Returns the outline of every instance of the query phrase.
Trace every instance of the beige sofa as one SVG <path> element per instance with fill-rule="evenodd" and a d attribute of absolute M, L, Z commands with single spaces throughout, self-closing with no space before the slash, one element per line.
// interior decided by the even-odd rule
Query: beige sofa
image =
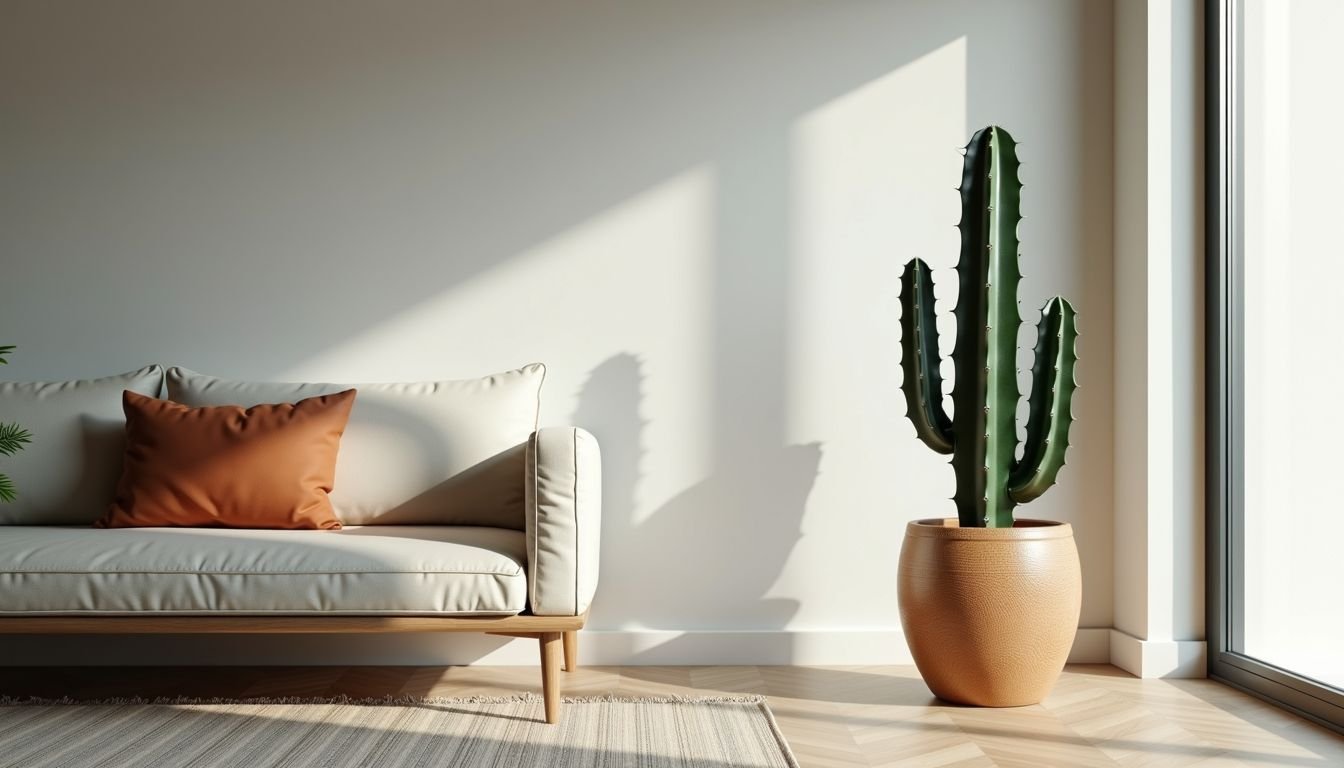
<path fill-rule="evenodd" d="M 558 669 L 575 667 L 578 635 L 597 584 L 600 519 L 600 459 L 596 441 L 580 428 L 537 428 L 538 401 L 545 368 L 534 365 L 481 379 L 407 384 L 289 384 L 231 381 L 158 365 L 120 376 L 73 382 L 0 384 L 0 422 L 19 422 L 35 434 L 34 442 L 2 467 L 19 488 L 19 500 L 0 507 L 0 633 L 196 633 L 476 631 L 539 640 L 546 719 L 555 723 L 559 709 Z M 336 532 L 183 528 L 93 529 L 90 524 L 108 507 L 119 475 L 123 442 L 122 391 L 128 389 L 194 406 L 292 401 L 353 386 L 359 391 L 341 446 L 332 503 L 345 528 Z"/>

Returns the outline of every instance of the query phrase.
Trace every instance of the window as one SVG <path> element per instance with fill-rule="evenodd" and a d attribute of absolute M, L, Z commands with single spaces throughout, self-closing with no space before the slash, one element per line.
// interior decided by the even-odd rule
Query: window
<path fill-rule="evenodd" d="M 1344 68 L 1344 4 L 1334 0 L 1212 0 L 1208 6 L 1209 254 L 1209 599 L 1210 674 L 1344 729 L 1344 495 L 1337 491 L 1344 477 L 1344 265 L 1337 186 L 1344 177 L 1344 153 L 1334 148 L 1344 114 L 1334 74 Z"/>

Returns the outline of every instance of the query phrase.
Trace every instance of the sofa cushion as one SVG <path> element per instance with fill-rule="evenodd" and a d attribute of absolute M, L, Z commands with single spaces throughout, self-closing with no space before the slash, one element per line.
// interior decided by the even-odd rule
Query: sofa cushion
<path fill-rule="evenodd" d="M 0 382 L 0 423 L 15 422 L 32 432 L 34 440 L 15 456 L 3 458 L 3 472 L 13 480 L 19 493 L 16 502 L 0 505 L 0 525 L 88 525 L 108 510 L 121 472 L 125 441 L 122 395 L 124 390 L 157 397 L 162 386 L 163 368 L 150 366 L 134 372 L 91 380 L 28 383 Z"/>
<path fill-rule="evenodd" d="M 14 526 L 0 533 L 0 614 L 130 614 L 149 612 L 176 614 L 280 614 L 511 615 L 521 612 L 526 604 L 525 545 L 522 532 L 498 528 L 437 526 L 351 527 L 336 531 L 288 531 L 233 529 L 147 528 L 108 529 Z"/>
<path fill-rule="evenodd" d="M 536 427 L 543 366 L 537 364 L 480 379 L 434 382 L 369 384 L 271 383 L 228 381 L 173 367 L 167 374 L 167 397 L 188 406 L 233 405 L 248 407 L 261 403 L 289 402 L 355 387 L 359 393 L 341 443 L 332 502 L 338 517 L 346 524 L 414 524 L 481 525 L 523 529 L 524 445 Z"/>
<path fill-rule="evenodd" d="M 127 445 L 124 469 L 113 505 L 95 525 L 106 528 L 176 526 L 293 529 L 340 529 L 329 499 L 339 445 L 357 391 L 347 390 L 340 393 L 304 399 L 296 403 L 265 404 L 246 409 L 237 406 L 189 407 L 170 401 L 124 392 Z"/>

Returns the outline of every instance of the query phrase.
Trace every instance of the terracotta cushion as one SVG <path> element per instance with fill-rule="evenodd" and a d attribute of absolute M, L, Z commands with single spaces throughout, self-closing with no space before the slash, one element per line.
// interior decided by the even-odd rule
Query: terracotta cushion
<path fill-rule="evenodd" d="M 340 529 L 328 496 L 333 486 L 339 444 L 357 393 L 351 390 L 305 399 L 293 404 L 264 404 L 245 409 L 237 406 L 191 407 L 126 391 L 123 395 L 127 442 L 122 476 L 111 509 L 96 524 L 103 528 L 160 526 L 295 529 Z"/>

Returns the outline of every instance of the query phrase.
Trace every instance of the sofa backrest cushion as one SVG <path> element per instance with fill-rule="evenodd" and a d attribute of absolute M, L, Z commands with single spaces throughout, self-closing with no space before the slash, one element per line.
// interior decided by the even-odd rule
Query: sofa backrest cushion
<path fill-rule="evenodd" d="M 19 496 L 13 503 L 0 504 L 0 525 L 89 525 L 105 513 L 111 502 L 122 470 L 125 436 L 122 396 L 126 389 L 147 396 L 158 396 L 163 383 L 163 368 L 151 365 L 134 372 L 96 379 L 56 382 L 0 382 L 0 423 L 18 423 L 33 434 L 32 442 L 16 455 L 0 459 L 0 470 L 14 482 Z"/>
<path fill-rule="evenodd" d="M 537 364 L 479 379 L 412 383 L 267 383 L 223 380 L 175 367 L 167 372 L 167 398 L 189 406 L 232 405 L 247 407 L 263 403 L 290 402 L 353 388 L 359 391 L 341 444 L 331 502 L 344 524 L 477 525 L 523 529 L 525 444 L 536 427 L 544 366 Z"/>

